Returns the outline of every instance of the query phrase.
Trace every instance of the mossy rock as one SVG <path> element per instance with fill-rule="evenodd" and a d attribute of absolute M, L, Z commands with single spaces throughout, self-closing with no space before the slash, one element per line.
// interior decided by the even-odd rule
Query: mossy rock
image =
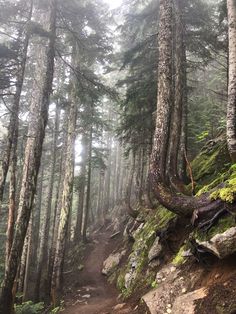
<path fill-rule="evenodd" d="M 233 203 L 235 201 L 236 195 L 236 164 L 233 164 L 229 170 L 228 173 L 228 178 L 225 182 L 225 183 L 224 187 L 218 189 L 213 192 L 210 196 L 212 200 L 220 199 L 224 201 L 229 203 Z"/>
<path fill-rule="evenodd" d="M 212 199 L 214 199 L 218 198 L 216 193 L 215 193 L 217 190 L 214 191 L 215 188 L 218 188 L 219 191 L 219 185 L 224 184 L 224 189 L 225 187 L 233 189 L 236 185 L 236 164 L 232 164 L 234 165 L 229 166 L 229 167 L 226 171 L 222 173 L 218 173 L 217 177 L 215 177 L 215 178 L 211 183 L 204 186 L 198 191 L 197 196 L 200 196 L 201 194 L 213 191 L 212 193 L 214 193 L 212 197 Z M 221 198 L 224 200 L 226 199 Z"/>
<path fill-rule="evenodd" d="M 121 292 L 124 298 L 130 297 L 136 290 L 145 287 L 151 287 L 154 281 L 155 277 L 155 272 L 149 272 L 148 276 L 146 270 L 148 266 L 148 254 L 156 238 L 157 231 L 160 231 L 166 228 L 168 224 L 171 220 L 175 219 L 176 215 L 165 208 L 163 206 L 159 205 L 156 209 L 150 212 L 146 217 L 146 221 L 142 228 L 135 234 L 135 241 L 133 245 L 132 250 L 127 263 L 123 268 L 118 270 L 117 283 L 117 287 Z M 130 284 L 128 288 L 125 287 L 125 275 L 128 273 L 134 275 Z M 132 270 L 134 263 L 136 269 Z"/>

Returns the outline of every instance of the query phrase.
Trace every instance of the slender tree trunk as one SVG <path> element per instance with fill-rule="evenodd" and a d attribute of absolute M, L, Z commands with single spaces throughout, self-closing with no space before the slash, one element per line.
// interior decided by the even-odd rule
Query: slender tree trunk
<path fill-rule="evenodd" d="M 236 163 L 236 0 L 227 0 L 228 16 L 228 23 L 229 31 L 228 29 L 229 39 L 229 65 L 228 88 L 228 96 L 227 117 L 227 139 L 229 152 L 231 156 L 232 161 Z"/>
<path fill-rule="evenodd" d="M 109 152 L 108 159 L 107 167 L 105 177 L 105 183 L 104 200 L 104 215 L 105 217 L 110 207 L 110 203 L 111 185 L 111 146 L 112 140 L 110 132 L 109 132 L 107 136 L 108 136 L 107 141 L 107 148 Z M 109 120 L 110 118 L 110 112 L 109 114 Z"/>
<path fill-rule="evenodd" d="M 88 147 L 88 143 L 86 135 L 84 134 L 81 142 L 82 144 L 83 149 L 81 155 L 81 163 L 80 178 L 79 189 L 78 198 L 79 196 L 78 204 L 77 217 L 75 231 L 75 236 L 74 238 L 77 243 L 81 238 L 82 234 L 83 210 L 84 208 L 84 200 L 86 181 L 86 167 L 87 161 Z"/>
<path fill-rule="evenodd" d="M 24 283 L 26 267 L 27 256 L 29 239 L 29 234 L 27 231 L 27 234 L 25 238 L 24 245 L 21 258 L 19 267 L 18 286 L 18 292 L 23 293 L 24 287 Z"/>
<path fill-rule="evenodd" d="M 53 270 L 53 265 L 54 263 L 57 244 L 58 231 L 60 219 L 61 209 L 63 190 L 63 185 L 65 177 L 65 166 L 67 147 L 67 142 L 68 138 L 67 134 L 68 124 L 68 119 L 69 111 L 70 110 L 66 109 L 63 119 L 64 120 L 63 129 L 63 133 L 62 146 L 59 163 L 59 175 L 56 193 L 55 200 L 55 205 L 53 213 L 52 234 L 51 239 L 49 257 L 48 272 L 48 276 L 47 276 L 49 284 L 49 287 L 48 289 L 51 293 L 51 289 Z"/>
<path fill-rule="evenodd" d="M 63 268 L 66 239 L 68 228 L 69 218 L 71 207 L 73 189 L 74 169 L 74 147 L 76 131 L 76 125 L 77 109 L 76 102 L 73 98 L 70 108 L 68 123 L 68 128 L 67 147 L 65 165 L 65 175 L 63 185 L 63 189 L 61 209 L 58 232 L 57 243 L 54 262 L 52 278 L 51 289 L 51 294 L 53 305 L 56 306 L 60 304 L 60 299 Z"/>
<path fill-rule="evenodd" d="M 102 169 L 100 169 L 99 174 L 98 192 L 97 209 L 97 213 L 98 219 L 101 223 L 102 219 L 102 204 L 101 206 L 102 202 L 102 186 L 104 175 L 104 170 Z"/>
<path fill-rule="evenodd" d="M 58 105 L 56 107 L 54 126 L 54 131 L 52 147 L 51 163 L 50 176 L 48 184 L 48 189 L 46 199 L 46 208 L 44 222 L 42 226 L 42 235 L 39 250 L 39 255 L 37 271 L 36 284 L 36 290 L 35 295 L 36 301 L 39 301 L 40 293 L 40 285 L 41 279 L 46 279 L 45 274 L 42 273 L 43 269 L 48 263 L 48 253 L 49 233 L 51 214 L 52 198 L 54 183 L 56 160 L 57 147 L 59 127 L 60 115 L 60 109 Z M 45 285 L 43 289 L 45 296 L 47 289 L 47 284 L 43 281 Z"/>
<path fill-rule="evenodd" d="M 8 239 L 8 250 L 11 246 L 12 238 L 12 225 L 14 223 L 15 199 L 16 180 L 15 175 L 15 170 L 17 162 L 17 153 L 18 131 L 18 122 L 19 108 L 21 95 L 24 79 L 25 70 L 30 34 L 27 28 L 28 24 L 31 20 L 32 16 L 33 4 L 33 0 L 31 0 L 29 7 L 29 13 L 27 21 L 25 28 L 25 32 L 23 44 L 18 71 L 16 82 L 16 91 L 14 97 L 13 105 L 11 109 L 11 114 L 10 121 L 8 129 L 7 140 L 6 148 L 3 155 L 3 158 L 0 170 L 0 208 L 2 203 L 5 184 L 10 162 L 10 156 L 12 155 L 11 163 L 12 163 L 10 195 L 9 214 L 9 221 L 11 225 L 8 225 L 8 233 L 7 231 Z M 9 252 L 6 253 L 9 255 Z"/>
<path fill-rule="evenodd" d="M 48 118 L 48 111 L 50 95 L 52 90 L 52 85 L 54 69 L 55 42 L 56 0 L 51 0 L 50 5 L 50 12 L 49 27 L 50 37 L 47 43 L 43 57 L 45 60 L 45 67 L 40 70 L 42 84 L 40 93 L 38 98 L 33 100 L 31 107 L 31 117 L 29 123 L 29 127 L 26 147 L 25 152 L 23 176 L 22 184 L 21 188 L 18 215 L 16 225 L 16 230 L 8 262 L 6 269 L 0 297 L 0 312 L 5 313 L 11 313 L 13 305 L 14 299 L 12 294 L 12 290 L 17 271 L 18 266 L 22 252 L 31 212 L 35 194 L 37 182 L 38 173 L 42 151 L 42 147 L 45 134 L 45 129 Z"/>
<path fill-rule="evenodd" d="M 135 163 L 136 158 L 135 153 L 133 153 L 132 158 L 132 163 L 128 179 L 126 189 L 126 193 L 125 200 L 126 208 L 127 212 L 131 217 L 136 218 L 138 214 L 138 212 L 133 209 L 131 205 L 131 196 L 133 183 L 134 173 L 135 173 L 135 169 L 136 161 Z"/>
<path fill-rule="evenodd" d="M 116 187 L 115 185 L 116 191 L 116 201 L 117 203 L 120 199 L 119 191 L 121 175 L 122 156 L 121 155 L 121 147 L 120 143 L 117 143 L 117 161 L 116 178 Z"/>
<path fill-rule="evenodd" d="M 172 122 L 171 129 L 169 150 L 170 148 L 170 162 L 169 167 L 170 181 L 173 187 L 177 190 L 183 190 L 182 183 L 179 179 L 178 172 L 178 160 L 181 135 L 181 130 L 184 130 L 184 125 L 183 128 L 181 123 L 185 121 L 182 119 L 183 113 L 183 109 L 185 98 L 184 96 L 186 92 L 184 89 L 186 88 L 185 83 L 184 85 L 186 74 L 185 52 L 184 37 L 184 31 L 185 27 L 183 23 L 183 14 L 184 10 L 182 0 L 175 0 L 175 7 L 175 34 L 176 38 L 175 43 L 175 78 L 174 101 L 174 105 L 172 117 L 171 122 Z"/>
<path fill-rule="evenodd" d="M 24 280 L 23 293 L 23 302 L 29 301 L 31 298 L 32 294 L 32 283 L 30 280 L 32 260 L 31 258 L 31 254 L 33 245 L 33 236 L 32 232 L 33 232 L 32 226 L 33 222 L 33 220 L 31 217 L 29 224 L 28 231 L 27 250 L 25 266 Z"/>
<path fill-rule="evenodd" d="M 91 161 L 92 155 L 92 143 L 93 131 L 91 126 L 89 138 L 88 157 L 88 166 L 87 185 L 86 199 L 85 210 L 84 218 L 83 231 L 83 241 L 86 242 L 87 240 L 87 235 L 86 237 L 87 231 L 87 227 L 89 214 L 90 208 L 90 200 L 91 182 L 91 169 L 92 163 L 91 165 L 92 159 Z"/>

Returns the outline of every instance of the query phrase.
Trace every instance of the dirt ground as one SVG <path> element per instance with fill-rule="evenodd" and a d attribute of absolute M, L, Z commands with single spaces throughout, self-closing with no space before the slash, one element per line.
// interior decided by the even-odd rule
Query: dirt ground
<path fill-rule="evenodd" d="M 68 314 L 107 314 L 111 313 L 124 314 L 145 314 L 145 311 L 141 310 L 138 304 L 128 304 L 118 298 L 118 292 L 114 286 L 110 285 L 105 277 L 101 272 L 104 261 L 112 251 L 113 249 L 117 247 L 119 239 L 110 240 L 110 236 L 111 234 L 107 231 L 96 233 L 87 246 L 83 263 L 85 265 L 83 270 L 72 275 L 73 281 L 69 290 L 65 296 L 65 310 L 61 313 Z"/>

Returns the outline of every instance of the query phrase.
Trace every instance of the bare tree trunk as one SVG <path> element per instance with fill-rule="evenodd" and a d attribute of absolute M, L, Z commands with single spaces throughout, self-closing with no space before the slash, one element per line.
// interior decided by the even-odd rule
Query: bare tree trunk
<path fill-rule="evenodd" d="M 27 141 L 25 152 L 23 176 L 22 184 L 21 188 L 18 215 L 16 225 L 16 230 L 5 274 L 0 297 L 0 312 L 5 313 L 11 313 L 13 305 L 14 299 L 12 294 L 12 290 L 17 271 L 18 266 L 22 252 L 31 212 L 35 194 L 39 169 L 46 124 L 48 119 L 48 111 L 50 96 L 52 89 L 52 85 L 54 70 L 55 41 L 56 19 L 56 0 L 51 0 L 50 5 L 49 29 L 50 35 L 43 50 L 43 60 L 45 60 L 45 68 L 42 66 L 40 73 L 40 80 L 42 83 L 38 97 L 32 102 Z"/>
<path fill-rule="evenodd" d="M 68 122 L 68 128 L 67 147 L 65 165 L 65 175 L 64 179 L 61 209 L 56 249 L 53 270 L 51 288 L 51 294 L 53 305 L 56 306 L 60 304 L 61 284 L 63 268 L 66 239 L 68 228 L 69 218 L 71 207 L 73 189 L 74 169 L 74 147 L 76 132 L 76 124 L 77 110 L 76 101 L 73 100 L 71 104 Z"/>
<path fill-rule="evenodd" d="M 89 214 L 90 208 L 90 199 L 91 181 L 91 175 L 92 159 L 91 161 L 92 155 L 92 143 L 93 131 L 91 126 L 89 138 L 88 157 L 88 166 L 87 185 L 86 199 L 85 210 L 84 218 L 83 233 L 83 241 L 86 242 L 87 240 L 87 235 L 86 237 L 87 231 L 87 227 Z"/>
<path fill-rule="evenodd" d="M 235 0 L 227 0 L 228 16 L 228 20 L 229 32 L 228 30 L 229 38 L 229 66 L 228 89 L 228 96 L 227 117 L 227 137 L 228 147 L 231 158 L 233 162 L 236 162 L 236 4 Z"/>
<path fill-rule="evenodd" d="M 14 97 L 13 105 L 11 109 L 11 114 L 7 137 L 7 143 L 6 148 L 4 152 L 0 172 L 0 208 L 2 203 L 5 184 L 10 162 L 10 157 L 12 153 L 12 157 L 11 164 L 12 162 L 11 180 L 9 212 L 9 222 L 14 225 L 14 219 L 11 218 L 14 217 L 15 205 L 15 193 L 16 185 L 15 170 L 17 162 L 17 154 L 18 132 L 18 123 L 19 107 L 25 71 L 30 34 L 27 28 L 28 24 L 31 20 L 32 16 L 33 5 L 33 1 L 31 0 L 29 7 L 29 13 L 25 27 L 25 32 L 22 50 L 20 58 L 20 62 L 17 75 L 16 82 L 16 91 Z M 12 226 L 8 224 L 8 250 L 11 246 L 12 238 Z M 6 253 L 9 255 L 9 252 Z"/>
<path fill-rule="evenodd" d="M 120 143 L 117 143 L 117 161 L 116 178 L 116 202 L 119 201 L 120 195 L 119 196 L 119 191 L 121 175 L 122 158 L 121 147 Z"/>
<path fill-rule="evenodd" d="M 55 200 L 55 205 L 53 213 L 52 234 L 51 239 L 49 256 L 48 273 L 47 277 L 48 277 L 49 286 L 48 290 L 51 292 L 52 277 L 53 271 L 53 265 L 54 263 L 57 244 L 58 231 L 60 219 L 62 199 L 63 193 L 63 184 L 65 176 L 65 166 L 67 147 L 67 142 L 68 138 L 67 134 L 68 124 L 68 117 L 69 113 L 67 108 L 66 110 L 63 119 L 64 120 L 63 129 L 63 133 L 62 148 L 60 156 L 59 165 L 59 175 L 56 193 Z"/>
<path fill-rule="evenodd" d="M 40 283 L 43 278 L 46 282 L 46 276 L 43 276 L 42 272 L 45 265 L 48 265 L 48 251 L 49 233 L 51 214 L 52 198 L 54 183 L 55 172 L 56 160 L 57 147 L 60 115 L 60 109 L 58 105 L 56 107 L 54 126 L 54 131 L 52 147 L 51 163 L 50 176 L 48 184 L 48 189 L 46 199 L 46 208 L 44 222 L 42 226 L 42 235 L 39 250 L 39 255 L 37 271 L 35 294 L 36 301 L 39 301 L 40 293 Z M 47 284 L 43 281 L 45 285 L 43 289 L 46 296 Z"/>
<path fill-rule="evenodd" d="M 79 199 L 78 203 L 77 216 L 75 231 L 75 235 L 74 240 L 77 242 L 81 239 L 82 233 L 83 210 L 84 208 L 84 200 L 86 181 L 86 166 L 87 162 L 88 146 L 88 142 L 85 134 L 84 134 L 81 142 L 82 144 L 83 150 L 81 154 L 81 167 L 80 174 L 79 191 L 78 195 Z"/>
<path fill-rule="evenodd" d="M 23 293 L 24 285 L 25 274 L 26 266 L 27 257 L 28 247 L 29 234 L 27 231 L 27 234 L 25 238 L 24 245 L 20 262 L 19 269 L 18 286 L 18 292 Z"/>
<path fill-rule="evenodd" d="M 30 282 L 31 268 L 31 260 L 32 262 L 31 255 L 33 243 L 32 233 L 33 229 L 32 228 L 33 220 L 31 217 L 29 224 L 28 231 L 27 250 L 25 266 L 24 280 L 23 293 L 23 302 L 29 301 L 31 298 L 32 294 L 32 282 Z"/>
<path fill-rule="evenodd" d="M 104 213 L 104 217 L 105 217 L 110 207 L 111 181 L 111 146 L 112 140 L 110 132 L 107 135 L 107 148 L 109 152 L 108 158 L 107 167 L 105 175 L 105 182 L 104 201 L 104 210 L 103 208 Z M 110 118 L 110 111 L 109 113 L 109 120 Z"/>
<path fill-rule="evenodd" d="M 131 205 L 131 195 L 133 182 L 134 172 L 135 174 L 135 169 L 136 161 L 135 163 L 136 158 L 135 153 L 132 153 L 132 163 L 128 179 L 126 188 L 126 192 L 125 201 L 127 213 L 132 217 L 135 218 L 138 216 L 138 212 L 133 209 Z"/>
<path fill-rule="evenodd" d="M 170 158 L 169 171 L 171 184 L 178 190 L 181 189 L 180 185 L 182 185 L 179 179 L 178 174 L 178 154 L 180 143 L 181 134 L 182 112 L 184 97 L 184 83 L 185 71 L 184 52 L 185 48 L 184 43 L 184 28 L 182 15 L 184 11 L 182 7 L 182 0 L 176 0 L 175 3 L 176 3 L 175 7 L 176 11 L 175 17 L 175 34 L 176 38 L 175 45 L 175 79 L 174 100 L 174 104 L 173 113 L 171 121 L 172 123 L 171 127 L 170 140 Z"/>

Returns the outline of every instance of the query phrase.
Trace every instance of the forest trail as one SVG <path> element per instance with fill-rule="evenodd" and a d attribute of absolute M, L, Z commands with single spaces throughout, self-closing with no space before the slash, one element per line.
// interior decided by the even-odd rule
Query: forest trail
<path fill-rule="evenodd" d="M 115 243 L 109 241 L 111 234 L 107 231 L 93 234 L 92 242 L 88 244 L 85 253 L 85 257 L 83 261 L 84 269 L 76 274 L 74 280 L 76 280 L 75 288 L 72 289 L 72 293 L 65 298 L 66 306 L 65 310 L 61 313 L 68 314 L 105 314 L 114 313 L 121 314 L 138 313 L 138 311 L 131 308 L 131 306 L 118 299 L 118 292 L 115 287 L 108 283 L 107 279 L 101 272 L 104 261 L 115 247 Z"/>

